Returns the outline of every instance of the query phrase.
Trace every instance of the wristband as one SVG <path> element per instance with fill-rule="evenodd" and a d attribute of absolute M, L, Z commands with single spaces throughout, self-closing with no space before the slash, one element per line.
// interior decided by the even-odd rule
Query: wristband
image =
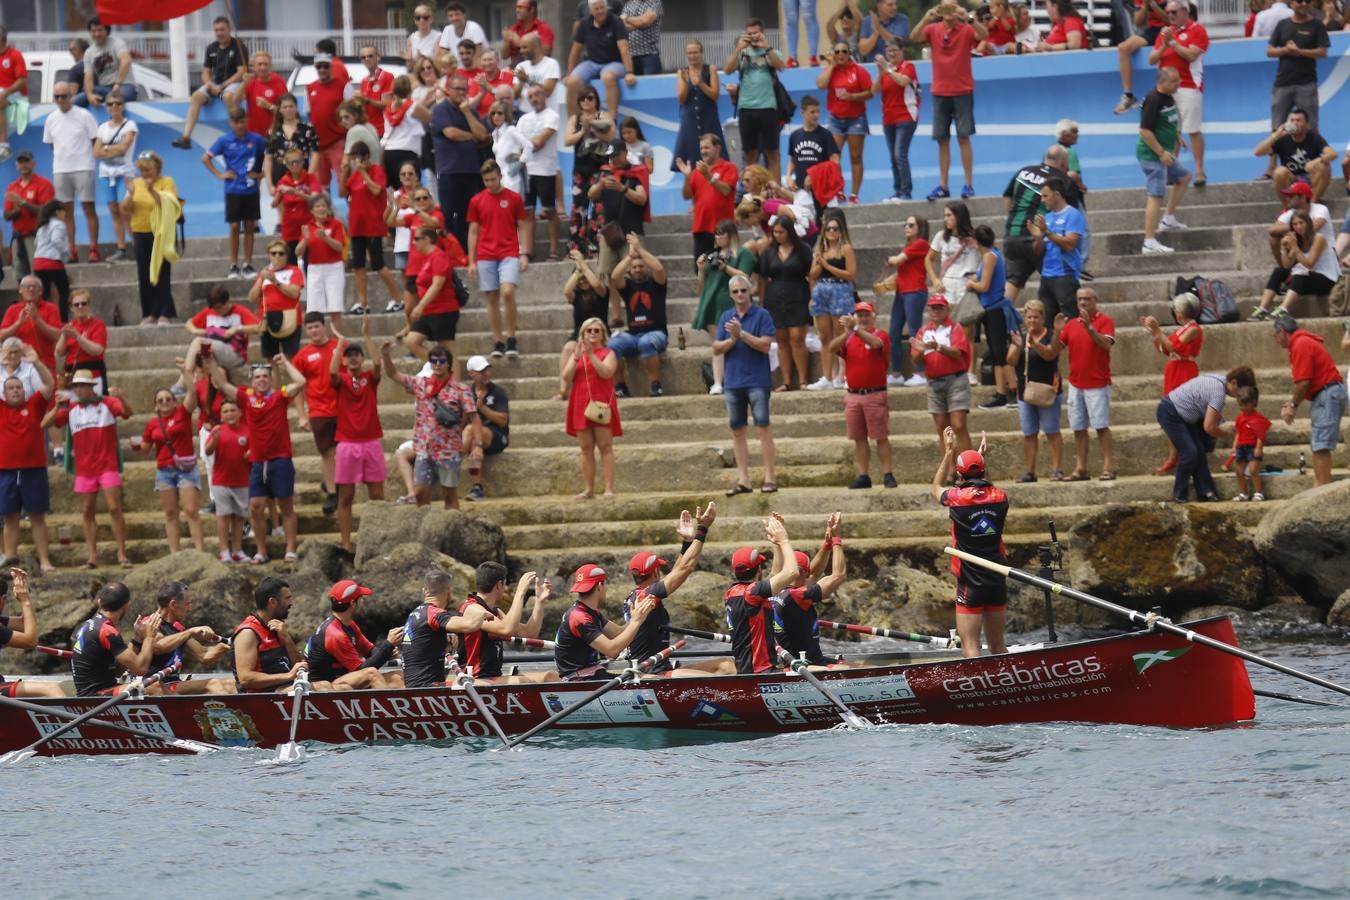
<path fill-rule="evenodd" d="M 701 525 L 697 527 L 696 532 L 695 540 L 701 541 L 705 541 L 708 533 L 708 527 Z"/>
<path fill-rule="evenodd" d="M 842 538 L 836 536 L 831 539 L 831 547 L 838 547 L 842 546 Z"/>
<path fill-rule="evenodd" d="M 821 549 L 822 551 L 827 550 L 832 546 L 831 537 L 827 537 L 822 540 Z"/>
<path fill-rule="evenodd" d="M 686 541 L 682 543 L 680 554 L 682 557 L 689 548 L 693 542 L 691 541 Z"/>

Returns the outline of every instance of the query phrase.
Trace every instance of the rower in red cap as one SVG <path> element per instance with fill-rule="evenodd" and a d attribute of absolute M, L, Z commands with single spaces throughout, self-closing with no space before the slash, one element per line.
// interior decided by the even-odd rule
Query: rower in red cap
<path fill-rule="evenodd" d="M 793 551 L 799 569 L 794 583 L 773 597 L 775 641 L 796 658 L 804 654 L 806 660 L 814 666 L 827 666 L 831 664 L 820 649 L 817 605 L 833 594 L 846 578 L 846 564 L 842 541 L 839 535 L 840 513 L 835 511 L 828 519 L 823 541 L 813 560 L 801 551 Z M 831 563 L 830 575 L 817 579 L 824 568 L 827 557 Z"/>
<path fill-rule="evenodd" d="M 616 659 L 630 644 L 637 635 L 643 623 L 657 605 L 652 597 L 641 598 L 633 605 L 628 623 L 623 627 L 606 619 L 600 611 L 606 595 L 607 572 L 597 564 L 587 564 L 577 568 L 569 591 L 577 596 L 573 606 L 564 613 L 556 634 L 555 663 L 559 677 L 566 681 L 607 677 L 602 659 Z"/>
<path fill-rule="evenodd" d="M 1002 537 L 1009 503 L 1006 493 L 986 480 L 985 443 L 983 437 L 979 450 L 966 450 L 957 455 L 957 435 L 949 426 L 944 432 L 945 454 L 934 476 L 932 488 L 935 499 L 949 509 L 953 546 L 973 555 L 1001 563 L 1007 561 Z M 964 657 L 980 656 L 982 629 L 992 654 L 1007 652 L 1004 633 L 1007 596 L 1006 576 L 976 566 L 964 566 L 953 556 L 951 567 L 957 578 L 956 603 L 956 623 Z M 954 465 L 956 486 L 948 489 L 944 483 L 947 471 Z"/>
<path fill-rule="evenodd" d="M 774 512 L 765 522 L 766 536 L 773 545 L 774 571 L 768 580 L 759 577 L 768 558 L 755 547 L 743 547 L 733 553 L 732 564 L 734 583 L 724 594 L 725 613 L 737 672 L 743 674 L 764 672 L 775 667 L 774 619 L 772 598 L 793 583 L 798 573 L 798 562 L 792 549 L 782 518 Z"/>
<path fill-rule="evenodd" d="M 379 670 L 389 659 L 404 637 L 404 627 L 390 628 L 387 637 L 372 645 L 354 621 L 360 599 L 372 594 L 372 590 L 346 578 L 333 585 L 329 593 L 331 613 L 320 625 L 308 641 L 306 652 L 311 680 L 330 681 L 335 690 L 403 688 L 402 673 L 383 674 Z"/>

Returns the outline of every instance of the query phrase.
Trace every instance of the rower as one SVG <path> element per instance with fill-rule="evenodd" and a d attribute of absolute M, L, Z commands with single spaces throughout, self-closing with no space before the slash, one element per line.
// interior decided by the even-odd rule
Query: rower
<path fill-rule="evenodd" d="M 733 553 L 732 564 L 734 583 L 724 594 L 725 611 L 737 673 L 744 674 L 765 672 L 775 667 L 776 653 L 773 630 L 773 597 L 793 583 L 798 574 L 798 564 L 781 517 L 775 513 L 765 520 L 766 536 L 773 545 L 774 573 L 767 579 L 760 579 L 762 568 L 768 558 L 756 548 L 742 546 Z"/>
<path fill-rule="evenodd" d="M 190 660 L 204 666 L 216 664 L 229 653 L 229 647 L 210 626 L 186 627 L 185 620 L 193 608 L 193 599 L 190 588 L 182 581 L 173 581 L 162 587 L 157 596 L 157 602 L 162 618 L 155 644 L 155 655 L 151 664 L 151 671 L 161 671 L 176 661 L 184 662 Z M 148 694 L 170 693 L 183 695 L 235 693 L 232 679 L 213 678 L 205 679 L 186 679 L 174 672 L 146 690 Z M 137 632 L 144 632 L 144 619 L 137 621 Z"/>
<path fill-rule="evenodd" d="M 503 676 L 503 641 L 513 636 L 537 638 L 543 618 L 544 605 L 551 595 L 551 586 L 546 579 L 540 581 L 534 572 L 527 572 L 518 583 L 510 608 L 504 613 L 497 607 L 506 591 L 506 567 L 494 561 L 488 561 L 479 565 L 475 573 L 476 591 L 471 593 L 460 606 L 460 614 L 465 615 L 475 607 L 485 611 L 481 629 L 464 635 L 460 642 L 458 660 L 462 670 L 471 670 L 476 679 L 508 684 L 544 681 L 551 674 L 545 671 Z M 524 605 L 530 589 L 538 585 L 535 602 L 530 619 L 521 623 Z"/>
<path fill-rule="evenodd" d="M 308 664 L 287 629 L 286 621 L 293 603 L 293 596 L 289 584 L 277 576 L 265 576 L 254 591 L 255 609 L 234 630 L 232 645 L 236 685 L 240 693 L 256 693 L 283 690 L 291 685 L 300 671 L 308 668 Z"/>
<path fill-rule="evenodd" d="M 986 480 L 985 443 L 982 438 L 979 450 L 966 450 L 957 455 L 955 433 L 950 427 L 944 430 L 945 453 L 932 482 L 933 497 L 949 510 L 953 546 L 968 553 L 999 563 L 1006 563 L 1006 552 L 1002 538 L 1009 502 L 1006 493 Z M 982 631 L 992 653 L 1006 653 L 1005 626 L 1007 595 L 1006 576 L 978 566 L 965 566 L 954 556 L 950 565 L 957 578 L 955 606 L 957 630 L 964 657 L 980 656 Z M 944 487 L 945 474 L 955 458 L 956 487 Z"/>
<path fill-rule="evenodd" d="M 460 616 L 448 609 L 453 588 L 453 579 L 450 573 L 440 569 L 432 569 L 424 576 L 422 588 L 423 602 L 410 613 L 404 626 L 401 652 L 405 685 L 409 688 L 439 687 L 445 684 L 447 675 L 445 657 L 453 635 L 471 633 L 478 630 L 484 620 L 492 616 L 485 607 L 475 605 Z"/>
<path fill-rule="evenodd" d="M 683 540 L 682 552 L 667 575 L 662 573 L 668 562 L 652 551 L 641 551 L 630 559 L 629 571 L 635 581 L 635 589 L 624 601 L 625 621 L 631 621 L 633 607 L 641 598 L 654 601 L 654 607 L 628 648 L 628 658 L 640 661 L 652 657 L 670 645 L 670 615 L 663 602 L 680 587 L 695 570 L 705 544 L 708 531 L 716 517 L 715 503 L 710 502 L 705 510 L 696 508 L 694 517 L 685 509 L 677 524 L 677 532 Z M 649 674 L 680 676 L 705 676 L 711 674 L 733 674 L 735 670 L 730 659 L 714 659 L 692 663 L 681 662 L 678 669 L 666 658 L 650 668 Z"/>
<path fill-rule="evenodd" d="M 602 659 L 615 659 L 626 649 L 637 635 L 643 623 L 657 605 L 652 597 L 641 598 L 632 608 L 628 623 L 622 627 L 606 619 L 600 610 L 606 596 L 607 572 L 597 564 L 584 564 L 575 571 L 570 591 L 577 599 L 563 616 L 556 634 L 555 663 L 559 677 L 569 681 L 607 677 Z"/>
<path fill-rule="evenodd" d="M 153 642 L 144 642 L 138 651 L 132 651 L 120 633 L 120 623 L 127 611 L 131 596 L 127 586 L 119 582 L 108 582 L 97 592 L 98 613 L 81 625 L 75 634 L 72 663 L 73 679 L 77 696 L 119 695 L 125 686 L 116 682 L 123 671 L 139 676 L 148 675 L 153 655 Z M 144 621 L 149 634 L 157 632 L 163 619 L 157 610 Z"/>
<path fill-rule="evenodd" d="M 373 644 L 366 637 L 355 620 L 359 600 L 372 594 L 372 590 L 348 578 L 333 585 L 329 593 L 331 613 L 318 627 L 307 643 L 306 653 L 311 676 L 322 681 L 331 681 L 335 690 L 403 688 L 404 684 L 401 672 L 381 673 L 379 669 L 387 663 L 403 639 L 404 631 L 401 626 L 389 630 L 386 637 Z"/>
<path fill-rule="evenodd" d="M 40 632 L 29 588 L 29 579 L 26 571 L 19 568 L 10 568 L 13 595 L 20 605 L 22 613 L 22 630 L 16 632 L 12 627 L 15 617 L 3 618 L 0 622 L 0 648 L 9 647 L 18 650 L 35 648 L 38 644 Z M 0 696 L 13 699 L 43 697 L 63 697 L 64 693 L 59 685 L 53 683 L 29 681 L 7 681 L 0 675 Z M 0 614 L 4 609 L 6 596 L 0 592 Z"/>
<path fill-rule="evenodd" d="M 834 593 L 846 578 L 846 564 L 842 541 L 838 533 L 841 514 L 835 511 L 828 520 L 824 540 L 814 559 L 809 559 L 804 552 L 794 551 L 799 572 L 794 584 L 774 597 L 775 641 L 797 658 L 803 654 L 812 666 L 828 666 L 832 664 L 820 649 L 817 605 Z M 827 556 L 830 561 L 830 575 L 817 581 L 814 577 L 823 570 Z"/>

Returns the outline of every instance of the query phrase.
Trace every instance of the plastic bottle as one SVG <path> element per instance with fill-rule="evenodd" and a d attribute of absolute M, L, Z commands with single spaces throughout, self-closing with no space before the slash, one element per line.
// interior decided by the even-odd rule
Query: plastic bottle
<path fill-rule="evenodd" d="M 1298 470 L 1300 475 L 1307 475 L 1307 469 L 1305 456 L 1304 452 L 1300 452 L 1298 460 Z"/>

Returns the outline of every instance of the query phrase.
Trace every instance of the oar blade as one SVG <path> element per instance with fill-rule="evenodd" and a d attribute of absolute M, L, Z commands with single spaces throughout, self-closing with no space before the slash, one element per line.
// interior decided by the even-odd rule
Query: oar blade
<path fill-rule="evenodd" d="M 873 730 L 878 726 L 854 712 L 850 711 L 848 713 L 840 712 L 840 717 L 847 726 L 855 730 L 864 731 L 869 730 Z"/>
<path fill-rule="evenodd" d="M 305 757 L 305 750 L 301 744 L 289 741 L 279 746 L 277 757 L 277 762 L 282 763 L 294 763 L 302 761 Z"/>
<path fill-rule="evenodd" d="M 36 754 L 36 750 L 25 749 L 23 750 L 11 751 L 0 756 L 0 766 L 17 766 Z"/>
<path fill-rule="evenodd" d="M 216 746 L 187 739 L 174 739 L 168 743 L 176 748 L 190 751 L 198 755 L 205 755 L 217 752 L 221 748 Z"/>

